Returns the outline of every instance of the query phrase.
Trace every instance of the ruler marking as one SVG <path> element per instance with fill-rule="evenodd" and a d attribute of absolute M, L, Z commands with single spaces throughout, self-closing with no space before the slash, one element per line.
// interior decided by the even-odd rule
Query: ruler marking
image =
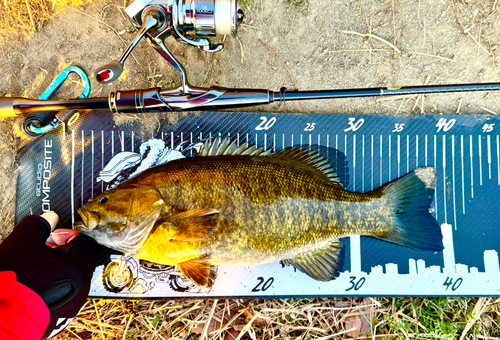
<path fill-rule="evenodd" d="M 410 145 L 409 139 L 409 135 L 407 135 L 407 155 L 406 159 L 407 163 L 407 173 L 409 173 L 409 143 Z"/>
<path fill-rule="evenodd" d="M 416 135 L 416 143 L 415 141 L 416 145 L 415 147 L 416 149 L 416 168 L 418 168 L 418 164 L 419 150 L 419 142 L 418 144 L 419 137 L 420 136 Z"/>
<path fill-rule="evenodd" d="M 455 230 L 457 229 L 456 210 L 456 195 L 455 190 L 456 192 L 455 175 L 455 137 L 453 134 L 451 139 L 452 147 L 452 168 L 453 188 L 453 209 L 454 217 L 453 222 Z"/>
<path fill-rule="evenodd" d="M 389 183 L 392 179 L 392 159 L 391 140 L 391 136 L 390 134 L 388 139 L 389 147 L 388 145 L 389 149 L 389 181 L 388 179 Z"/>
<path fill-rule="evenodd" d="M 291 134 L 291 146 L 295 145 L 294 144 L 294 134 Z"/>
<path fill-rule="evenodd" d="M 365 192 L 365 135 L 363 135 L 362 140 L 362 192 Z"/>
<path fill-rule="evenodd" d="M 72 149 L 71 153 L 72 157 L 71 164 L 71 188 L 70 192 L 71 198 L 71 212 L 72 224 L 73 226 L 75 222 L 74 219 L 74 213 L 75 209 L 74 202 L 74 181 L 75 161 L 75 133 L 72 133 Z"/>
<path fill-rule="evenodd" d="M 356 191 L 356 135 L 353 135 L 353 191 Z M 347 135 L 346 136 L 347 138 Z M 346 149 L 347 151 L 347 148 Z"/>
<path fill-rule="evenodd" d="M 347 135 L 345 135 L 344 142 L 344 154 L 345 156 L 347 161 Z M 346 176 L 348 170 L 346 166 L 345 171 Z M 348 186 L 352 185 L 351 184 L 351 181 L 350 180 Z"/>
<path fill-rule="evenodd" d="M 276 150 L 276 134 L 273 134 L 273 152 L 277 151 Z"/>
<path fill-rule="evenodd" d="M 462 177 L 461 175 L 462 185 L 462 209 L 464 215 L 465 213 L 465 189 L 464 170 L 464 139 L 462 134 L 461 136 L 461 171 Z"/>
<path fill-rule="evenodd" d="M 329 134 L 327 134 L 327 145 L 326 143 L 328 149 L 329 147 Z"/>
<path fill-rule="evenodd" d="M 433 165 L 436 169 L 437 167 L 437 137 L 438 136 L 434 135 L 434 145 L 433 143 L 434 151 L 434 161 Z M 438 192 L 436 189 L 435 193 L 435 209 L 436 219 L 438 219 Z M 436 184 L 436 188 L 437 188 L 437 182 Z"/>
<path fill-rule="evenodd" d="M 91 197 L 94 197 L 94 157 L 94 130 L 91 130 L 91 152 L 92 156 L 91 165 Z"/>
<path fill-rule="evenodd" d="M 121 151 L 124 152 L 125 148 L 125 139 L 124 132 L 122 129 L 121 134 Z"/>
<path fill-rule="evenodd" d="M 190 132 L 190 155 L 192 158 L 193 154 L 193 149 L 195 149 L 191 146 L 193 146 L 193 132 Z"/>
<path fill-rule="evenodd" d="M 82 149 L 82 153 L 81 172 L 81 204 L 83 207 L 84 188 L 84 149 L 85 144 L 84 137 L 84 130 L 81 130 L 81 140 L 82 146 L 81 144 Z"/>
<path fill-rule="evenodd" d="M 470 158 L 471 174 L 470 179 L 471 177 L 471 198 L 474 198 L 474 191 L 473 189 L 474 185 L 473 166 L 473 139 L 471 134 L 469 139 L 470 141 Z"/>
<path fill-rule="evenodd" d="M 479 159 L 479 163 L 480 181 L 480 185 L 482 185 L 482 139 L 480 134 L 478 137 L 478 141 Z"/>
<path fill-rule="evenodd" d="M 429 136 L 425 135 L 425 165 L 427 168 L 428 164 L 428 137 Z"/>
<path fill-rule="evenodd" d="M 173 151 L 174 147 L 174 135 L 173 130 L 170 135 L 171 141 L 171 148 Z M 211 139 L 211 134 L 210 137 Z"/>
<path fill-rule="evenodd" d="M 309 134 L 309 146 L 312 146 L 312 136 L 313 135 Z"/>
<path fill-rule="evenodd" d="M 488 160 L 488 167 L 489 179 L 491 179 L 491 140 L 490 135 L 487 135 L 487 142 Z"/>
<path fill-rule="evenodd" d="M 134 133 L 132 130 L 131 137 L 131 151 L 134 152 Z M 163 138 L 163 131 L 162 133 L 162 140 Z"/>
<path fill-rule="evenodd" d="M 335 141 L 336 145 L 335 143 L 336 147 L 335 147 L 338 151 L 338 135 L 336 135 L 336 143 Z"/>
<path fill-rule="evenodd" d="M 374 171 L 374 139 L 372 134 L 371 136 L 371 189 L 373 192 Z"/>
<path fill-rule="evenodd" d="M 264 136 L 264 151 L 268 150 L 267 149 L 267 133 L 265 133 Z M 256 144 L 257 146 L 257 143 Z"/>
<path fill-rule="evenodd" d="M 400 176 L 400 135 L 398 135 L 397 138 L 397 155 L 398 171 L 398 179 Z"/>
<path fill-rule="evenodd" d="M 380 164 L 379 162 L 380 168 L 380 182 L 379 186 L 381 186 L 383 182 L 382 171 L 382 160 L 383 154 L 382 141 L 382 135 L 380 135 L 380 153 L 379 151 L 380 157 Z"/>
<path fill-rule="evenodd" d="M 447 200 L 446 177 L 446 154 L 447 156 L 446 147 L 446 137 L 447 136 L 443 135 L 443 143 L 442 147 L 443 153 L 442 152 L 443 171 L 443 195 L 444 207 L 445 223 L 447 223 Z"/>

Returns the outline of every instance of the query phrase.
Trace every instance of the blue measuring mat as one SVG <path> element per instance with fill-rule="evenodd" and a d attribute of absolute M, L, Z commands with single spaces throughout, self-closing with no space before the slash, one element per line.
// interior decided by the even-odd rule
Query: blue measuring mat
<path fill-rule="evenodd" d="M 76 211 L 90 198 L 150 166 L 181 157 L 195 156 L 201 140 L 228 136 L 241 142 L 279 151 L 293 145 L 319 145 L 336 148 L 345 154 L 349 167 L 349 183 L 346 190 L 367 192 L 422 166 L 435 166 L 437 181 L 432 210 L 441 227 L 445 249 L 441 252 L 419 251 L 368 237 L 352 236 L 342 240 L 346 249 L 346 259 L 343 271 L 337 279 L 329 282 L 320 282 L 279 263 L 245 267 L 214 267 L 215 285 L 209 290 L 202 290 L 192 285 L 175 267 L 152 264 L 126 256 L 112 255 L 106 263 L 96 269 L 90 296 L 119 298 L 218 297 L 309 297 L 342 296 L 500 296 L 499 238 L 497 231 L 500 221 L 500 120 L 497 116 L 481 115 L 421 115 L 405 116 L 383 115 L 276 114 L 266 113 L 214 112 L 186 113 L 174 123 L 159 120 L 146 134 L 137 119 L 128 119 L 119 127 L 108 111 L 95 111 L 82 117 L 73 128 L 72 134 L 65 137 L 55 131 L 31 141 L 19 150 L 19 167 L 16 210 L 16 222 L 25 215 L 54 210 L 61 215 L 61 224 L 70 224 L 80 219 Z"/>

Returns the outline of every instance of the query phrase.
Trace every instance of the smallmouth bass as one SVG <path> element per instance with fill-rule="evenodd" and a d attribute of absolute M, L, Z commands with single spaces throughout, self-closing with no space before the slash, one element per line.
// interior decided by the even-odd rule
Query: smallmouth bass
<path fill-rule="evenodd" d="M 275 153 L 254 147 L 238 146 L 226 139 L 205 143 L 197 157 L 179 159 L 147 170 L 112 189 L 95 197 L 78 210 L 83 220 L 75 225 L 76 229 L 108 247 L 150 262 L 177 266 L 184 275 L 199 287 L 210 287 L 213 282 L 209 279 L 210 265 L 231 266 L 245 266 L 281 261 L 317 280 L 326 281 L 335 279 L 342 269 L 345 256 L 341 238 L 353 235 L 370 236 L 416 249 L 438 251 L 443 249 L 440 227 L 428 210 L 434 194 L 435 170 L 430 167 L 423 167 L 368 193 L 350 192 L 344 189 L 348 176 L 346 157 L 338 150 L 322 147 L 296 146 Z"/>

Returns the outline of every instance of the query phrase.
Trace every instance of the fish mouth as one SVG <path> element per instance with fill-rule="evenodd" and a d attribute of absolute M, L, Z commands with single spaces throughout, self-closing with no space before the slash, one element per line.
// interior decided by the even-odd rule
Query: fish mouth
<path fill-rule="evenodd" d="M 99 217 L 94 214 L 90 212 L 82 206 L 78 211 L 78 212 L 82 218 L 82 221 L 74 224 L 75 229 L 81 232 L 87 232 L 92 230 L 99 225 Z"/>

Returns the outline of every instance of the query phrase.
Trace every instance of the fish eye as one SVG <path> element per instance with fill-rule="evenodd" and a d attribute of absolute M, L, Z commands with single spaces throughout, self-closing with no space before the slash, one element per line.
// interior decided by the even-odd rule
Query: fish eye
<path fill-rule="evenodd" d="M 106 196 L 104 196 L 99 199 L 99 203 L 103 204 L 107 202 L 108 201 L 108 197 Z"/>

